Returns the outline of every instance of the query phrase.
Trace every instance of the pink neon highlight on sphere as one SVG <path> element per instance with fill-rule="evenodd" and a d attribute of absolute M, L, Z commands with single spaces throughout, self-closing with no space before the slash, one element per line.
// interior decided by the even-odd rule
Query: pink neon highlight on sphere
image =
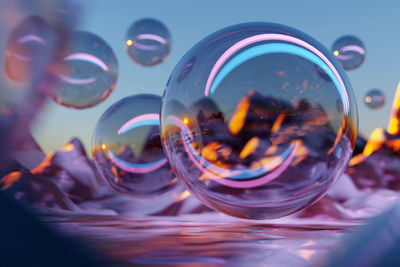
<path fill-rule="evenodd" d="M 298 145 L 298 143 L 296 142 L 293 149 L 290 154 L 276 170 L 271 173 L 265 175 L 265 176 L 258 178 L 254 180 L 246 181 L 233 181 L 216 175 L 210 172 L 201 165 L 197 160 L 191 152 L 186 142 L 183 142 L 187 153 L 189 157 L 192 162 L 202 173 L 207 175 L 211 179 L 220 184 L 234 188 L 252 188 L 266 184 L 275 179 L 284 172 L 291 163 L 295 155 Z M 184 138 L 182 131 L 181 137 Z"/>
<path fill-rule="evenodd" d="M 133 125 L 142 121 L 151 120 L 160 120 L 160 117 L 158 113 L 150 113 L 141 115 L 135 117 L 128 121 L 118 130 L 118 134 L 120 134 L 124 132 L 125 130 Z"/>
<path fill-rule="evenodd" d="M 17 43 L 22 44 L 26 43 L 27 42 L 32 41 L 40 43 L 44 45 L 46 45 L 46 41 L 42 38 L 36 35 L 32 34 L 29 34 L 22 37 L 17 40 Z"/>
<path fill-rule="evenodd" d="M 137 35 L 136 39 L 139 40 L 153 40 L 165 45 L 167 44 L 167 40 L 162 37 L 158 35 L 149 33 L 144 33 L 146 34 L 141 34 Z"/>
<path fill-rule="evenodd" d="M 135 42 L 131 45 L 139 49 L 147 51 L 152 51 L 157 50 L 157 46 L 153 45 L 147 45 L 141 44 L 137 42 Z"/>
<path fill-rule="evenodd" d="M 220 178 L 228 178 L 234 176 L 240 175 L 244 172 L 241 170 L 232 170 L 224 168 L 219 167 L 213 164 L 209 163 L 210 165 L 206 167 L 204 167 L 204 169 L 216 175 Z M 257 171 L 261 169 L 262 171 L 267 172 L 268 172 L 276 168 L 280 165 L 282 165 L 282 162 L 287 159 L 280 157 L 278 157 L 272 161 L 267 163 L 260 167 L 252 169 L 249 170 L 253 171 Z M 190 150 L 191 154 L 196 155 L 201 157 L 199 153 L 194 149 L 190 149 L 190 147 L 187 148 Z M 291 154 L 293 150 L 293 145 L 289 146 L 292 150 L 290 152 Z M 204 166 L 204 162 L 203 164 L 201 159 L 199 163 L 203 166 Z M 249 179 L 254 178 L 249 176 Z"/>
<path fill-rule="evenodd" d="M 17 54 L 18 53 L 14 53 L 13 56 L 17 59 L 23 61 L 31 61 L 31 58 Z"/>
<path fill-rule="evenodd" d="M 213 173 L 208 170 L 196 159 L 191 150 L 188 146 L 187 142 L 185 142 L 184 131 L 188 131 L 189 135 L 193 140 L 190 130 L 187 125 L 182 122 L 178 117 L 172 116 L 168 116 L 166 120 L 168 122 L 173 122 L 174 125 L 176 125 L 182 129 L 181 134 L 181 139 L 183 140 L 184 148 L 191 162 L 204 174 L 211 179 L 220 184 L 234 188 L 251 188 L 263 185 L 275 179 L 285 171 L 292 162 L 298 147 L 298 142 L 294 142 L 293 148 L 288 157 L 283 161 L 281 165 L 272 172 L 254 180 L 248 181 L 233 181 L 217 175 Z"/>
<path fill-rule="evenodd" d="M 340 54 L 336 56 L 337 59 L 345 61 L 343 60 L 349 60 L 354 58 L 354 56 L 352 55 L 344 55 Z"/>
<path fill-rule="evenodd" d="M 349 107 L 349 101 L 347 93 L 346 88 L 339 74 L 333 65 L 324 55 L 324 54 L 314 47 L 306 42 L 300 39 L 291 36 L 280 34 L 259 34 L 244 39 L 238 42 L 225 51 L 222 55 L 217 61 L 211 71 L 206 84 L 205 91 L 205 96 L 209 95 L 210 88 L 215 77 L 219 70 L 226 61 L 236 52 L 244 47 L 254 43 L 263 41 L 274 40 L 285 41 L 294 43 L 304 47 L 311 51 L 322 59 L 331 69 L 338 80 L 343 89 L 347 107 Z"/>
<path fill-rule="evenodd" d="M 345 46 L 340 49 L 341 51 L 346 52 L 351 51 L 355 51 L 363 55 L 365 54 L 365 49 L 362 48 L 362 47 L 355 45 L 347 45 L 349 46 Z"/>
<path fill-rule="evenodd" d="M 107 72 L 109 69 L 107 65 L 102 60 L 95 56 L 85 53 L 74 53 L 64 58 L 64 60 L 68 61 L 73 60 L 84 60 L 88 61 L 97 65 L 105 71 Z"/>
<path fill-rule="evenodd" d="M 63 81 L 71 84 L 78 85 L 84 85 L 92 83 L 96 81 L 98 79 L 96 78 L 92 78 L 80 79 L 68 77 L 64 75 L 58 75 L 59 78 Z"/>

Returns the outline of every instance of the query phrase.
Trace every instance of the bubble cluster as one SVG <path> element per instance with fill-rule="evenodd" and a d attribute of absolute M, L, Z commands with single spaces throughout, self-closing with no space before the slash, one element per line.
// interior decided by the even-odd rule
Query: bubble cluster
<path fill-rule="evenodd" d="M 270 23 L 248 23 L 228 27 L 208 36 L 198 43 L 182 58 L 173 71 L 165 89 L 161 114 L 161 124 L 163 144 L 172 168 L 176 174 L 202 202 L 212 208 L 237 217 L 259 219 L 274 218 L 290 214 L 306 207 L 321 197 L 343 172 L 351 156 L 356 139 L 358 114 L 351 86 L 342 67 L 334 58 L 331 52 L 314 39 L 292 28 Z"/>
<path fill-rule="evenodd" d="M 340 61 L 342 65 L 345 70 L 352 70 L 357 68 L 362 65 L 365 59 L 366 53 L 365 48 L 361 40 L 356 37 L 352 36 L 343 36 L 335 41 L 332 47 L 332 50 L 335 57 Z"/>
<path fill-rule="evenodd" d="M 100 119 L 96 127 L 93 138 L 92 150 L 95 163 L 100 174 L 113 189 L 119 192 L 132 195 L 145 196 L 160 194 L 169 190 L 175 186 L 177 181 L 163 152 L 159 131 L 159 112 L 161 105 L 161 97 L 153 95 L 134 95 L 136 96 L 127 97 L 119 101 L 110 107 L 103 115 Z"/>
<path fill-rule="evenodd" d="M 16 27 L 11 33 L 8 41 L 4 58 L 4 69 L 8 77 L 13 80 L 21 82 L 22 81 L 26 81 L 32 79 L 41 70 L 40 65 L 44 63 L 50 48 L 50 44 L 55 38 L 55 34 L 49 24 L 45 20 L 38 16 L 31 16 L 26 18 L 16 26 Z"/>
<path fill-rule="evenodd" d="M 154 19 L 141 19 L 130 26 L 126 34 L 126 50 L 128 54 L 137 64 L 145 66 L 154 66 L 164 62 L 170 53 L 171 39 L 168 29 L 160 22 Z"/>
<path fill-rule="evenodd" d="M 112 50 L 106 42 L 99 37 L 91 33 L 85 32 L 75 32 L 71 40 L 70 45 L 63 56 L 63 60 L 59 67 L 55 72 L 58 79 L 58 83 L 53 90 L 51 96 L 57 103 L 67 107 L 80 109 L 92 107 L 107 98 L 113 92 L 117 79 L 117 73 L 118 69 L 117 60 Z"/>
<path fill-rule="evenodd" d="M 374 109 L 378 109 L 382 107 L 384 105 L 385 101 L 385 97 L 382 91 L 378 89 L 372 89 L 365 95 L 364 100 L 365 103 L 369 108 Z"/>

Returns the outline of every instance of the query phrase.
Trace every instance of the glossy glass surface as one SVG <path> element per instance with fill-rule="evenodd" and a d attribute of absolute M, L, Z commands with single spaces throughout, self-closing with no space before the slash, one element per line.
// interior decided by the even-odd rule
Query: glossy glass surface
<path fill-rule="evenodd" d="M 126 50 L 131 59 L 140 65 L 147 66 L 154 66 L 164 62 L 170 53 L 171 45 L 171 38 L 168 29 L 160 21 L 153 19 L 141 19 L 130 26 L 126 34 Z"/>
<path fill-rule="evenodd" d="M 328 50 L 311 37 L 294 29 L 282 25 L 266 23 L 249 23 L 228 27 L 208 36 L 192 48 L 178 63 L 171 76 L 164 92 L 161 119 L 163 144 L 172 167 L 176 174 L 203 203 L 215 209 L 237 217 L 259 219 L 284 216 L 304 208 L 320 198 L 344 171 L 353 150 L 357 131 L 357 110 L 351 87 L 342 67 Z"/>
<path fill-rule="evenodd" d="M 343 36 L 335 41 L 332 48 L 333 53 L 336 58 L 340 61 L 342 65 L 345 70 L 352 70 L 357 68 L 361 66 L 365 59 L 366 53 L 365 47 L 361 40 L 354 36 Z"/>
<path fill-rule="evenodd" d="M 92 150 L 95 163 L 100 174 L 113 189 L 119 192 L 134 195 L 139 195 L 144 196 L 160 194 L 169 190 L 175 186 L 177 181 L 172 171 L 164 154 L 159 133 L 159 112 L 161 104 L 161 97 L 153 95 L 136 95 L 122 99 L 110 107 L 103 115 L 100 119 L 94 132 Z"/>
<path fill-rule="evenodd" d="M 58 103 L 66 107 L 79 109 L 92 107 L 105 99 L 113 92 L 117 79 L 118 66 L 116 58 L 113 51 L 103 39 L 91 33 L 85 32 L 75 32 L 71 40 L 68 48 L 63 55 L 63 61 L 55 72 L 58 80 L 58 84 L 53 90 L 51 97 Z"/>

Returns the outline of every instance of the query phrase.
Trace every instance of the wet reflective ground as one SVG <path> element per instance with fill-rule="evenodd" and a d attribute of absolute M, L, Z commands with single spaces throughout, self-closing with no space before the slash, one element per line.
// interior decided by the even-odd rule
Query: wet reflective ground
<path fill-rule="evenodd" d="M 141 217 L 127 218 L 112 216 L 76 216 L 42 217 L 42 219 L 60 231 L 81 239 L 90 247 L 98 253 L 97 257 L 108 259 L 112 266 L 140 265 L 157 266 L 211 266 L 220 265 L 233 266 L 237 265 L 246 266 L 316 266 L 325 265 L 324 255 L 331 250 L 340 249 L 338 240 L 357 229 L 358 222 L 353 222 L 292 219 L 289 218 L 269 221 L 249 221 L 232 218 L 225 215 L 213 213 L 204 213 L 197 215 L 186 215 L 174 217 Z"/>

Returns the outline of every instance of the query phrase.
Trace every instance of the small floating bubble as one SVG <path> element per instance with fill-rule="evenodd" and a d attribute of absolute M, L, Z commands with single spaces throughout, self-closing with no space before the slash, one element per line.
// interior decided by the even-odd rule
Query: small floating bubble
<path fill-rule="evenodd" d="M 126 50 L 131 59 L 140 65 L 149 66 L 155 66 L 165 61 L 170 52 L 171 38 L 168 29 L 160 22 L 154 19 L 141 19 L 130 26 L 126 35 Z"/>
<path fill-rule="evenodd" d="M 382 91 L 378 89 L 372 89 L 365 95 L 364 100 L 365 103 L 369 108 L 374 109 L 378 109 L 382 107 L 384 105 L 385 101 L 385 97 Z"/>
<path fill-rule="evenodd" d="M 357 68 L 362 65 L 365 59 L 366 53 L 365 48 L 361 40 L 354 36 L 343 36 L 334 42 L 332 49 L 334 56 L 340 61 L 342 65 L 345 70 L 352 70 Z"/>

